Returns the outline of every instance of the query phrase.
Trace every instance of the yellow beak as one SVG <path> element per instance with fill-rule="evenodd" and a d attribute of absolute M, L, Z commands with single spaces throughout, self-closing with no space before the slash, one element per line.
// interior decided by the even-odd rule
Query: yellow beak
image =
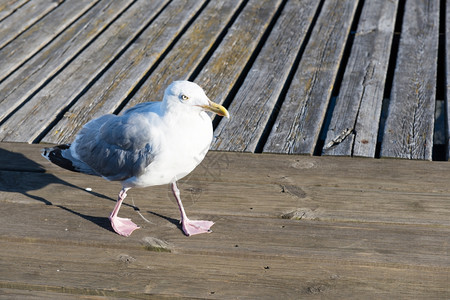
<path fill-rule="evenodd" d="M 220 116 L 225 116 L 223 117 L 229 118 L 230 117 L 228 112 L 226 108 L 221 105 L 220 105 L 209 100 L 208 99 L 209 103 L 208 105 L 202 105 L 201 107 L 208 111 L 212 112 Z"/>

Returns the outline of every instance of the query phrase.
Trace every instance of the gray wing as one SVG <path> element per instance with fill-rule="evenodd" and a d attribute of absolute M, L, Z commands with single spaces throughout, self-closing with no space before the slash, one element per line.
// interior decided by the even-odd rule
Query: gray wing
<path fill-rule="evenodd" d="M 109 180 L 124 180 L 131 177 L 141 175 L 145 169 L 153 160 L 152 145 L 151 120 L 149 120 L 149 114 L 143 114 L 136 110 L 131 113 L 127 113 L 122 116 L 111 115 L 106 115 L 87 123 L 78 134 L 75 140 L 72 150 L 72 154 L 92 168 L 96 172 Z"/>

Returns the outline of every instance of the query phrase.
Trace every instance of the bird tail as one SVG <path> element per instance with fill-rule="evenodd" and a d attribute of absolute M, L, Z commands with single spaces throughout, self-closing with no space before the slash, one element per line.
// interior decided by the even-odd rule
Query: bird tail
<path fill-rule="evenodd" d="M 95 171 L 83 162 L 77 159 L 72 156 L 70 148 L 71 144 L 62 144 L 56 146 L 42 149 L 41 152 L 42 156 L 54 164 L 58 166 L 71 171 L 83 173 L 93 175 L 99 175 Z"/>

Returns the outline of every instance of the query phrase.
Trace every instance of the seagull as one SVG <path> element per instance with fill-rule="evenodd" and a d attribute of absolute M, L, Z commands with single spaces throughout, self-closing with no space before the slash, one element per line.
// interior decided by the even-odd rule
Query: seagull
<path fill-rule="evenodd" d="M 188 236 L 211 232 L 212 221 L 189 220 L 182 203 L 176 181 L 188 175 L 204 158 L 210 147 L 213 137 L 212 119 L 206 112 L 211 112 L 229 119 L 229 113 L 223 106 L 213 102 L 207 97 L 203 89 L 195 83 L 187 81 L 175 81 L 166 88 L 162 101 L 141 103 L 127 110 L 121 115 L 108 114 L 90 121 L 83 126 L 71 144 L 65 144 L 43 149 L 41 154 L 52 163 L 69 170 L 102 177 L 110 181 L 120 181 L 122 188 L 119 193 L 117 202 L 109 218 L 115 232 L 123 236 L 128 236 L 139 227 L 129 219 L 118 217 L 118 212 L 130 188 L 170 184 L 181 214 L 180 222 L 183 232 Z"/>

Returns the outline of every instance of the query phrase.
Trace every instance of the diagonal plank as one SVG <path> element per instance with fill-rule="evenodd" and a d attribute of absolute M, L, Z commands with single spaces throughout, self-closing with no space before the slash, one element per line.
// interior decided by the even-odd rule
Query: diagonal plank
<path fill-rule="evenodd" d="M 281 3 L 281 1 L 267 0 L 251 0 L 247 4 L 231 27 L 227 31 L 226 35 L 200 72 L 194 81 L 205 89 L 207 95 L 215 102 L 222 104 L 238 81 L 246 65 L 249 61 L 253 53 L 256 49 Z"/>
<path fill-rule="evenodd" d="M 150 101 L 160 101 L 163 97 L 164 90 L 173 80 L 187 80 L 204 58 L 224 29 L 226 28 L 242 2 L 241 0 L 234 0 L 232 1 L 214 1 L 209 3 L 191 26 L 175 45 L 170 52 L 145 81 L 142 86 L 126 105 L 123 110 L 128 109 L 140 103 Z"/>
<path fill-rule="evenodd" d="M 12 72 L 17 69 L 20 65 L 37 52 L 64 30 L 74 21 L 82 15 L 99 1 L 97 0 L 84 0 L 82 1 L 66 1 L 52 11 L 37 22 L 29 29 L 0 50 L 0 60 L 2 63 L 2 71 L 0 75 L 0 82 Z"/>
<path fill-rule="evenodd" d="M 44 48 L 0 84 L 0 120 L 4 120 L 7 116 L 41 88 L 94 39 L 132 2 L 130 1 L 125 1 L 103 0 L 91 9 Z"/>
<path fill-rule="evenodd" d="M 44 142 L 53 143 L 66 143 L 72 141 L 76 134 L 89 120 L 114 111 L 124 100 L 143 77 L 167 49 L 172 42 L 200 8 L 204 4 L 200 1 L 177 1 L 169 4 L 158 17 L 108 70 L 94 84 L 86 93 L 82 95 L 72 107 L 66 112 L 62 118 L 43 139 Z"/>
<path fill-rule="evenodd" d="M 265 152 L 282 153 L 313 154 L 322 126 L 333 87 L 333 83 L 336 77 L 345 46 L 358 3 L 356 0 L 339 1 L 330 0 L 325 2 L 320 15 L 314 28 L 299 65 L 277 117 L 263 150 Z"/>
<path fill-rule="evenodd" d="M 365 1 L 356 33 L 354 39 L 350 56 L 336 102 L 326 138 L 323 154 L 328 155 L 336 155 L 374 157 L 377 143 L 378 127 L 380 117 L 390 52 L 394 31 L 394 27 L 398 1 Z M 348 130 L 352 131 L 342 142 L 333 144 L 337 137 Z"/>
<path fill-rule="evenodd" d="M 6 18 L 12 14 L 29 0 L 9 0 L 5 1 L 1 1 L 0 4 L 0 21 L 1 21 Z"/>
<path fill-rule="evenodd" d="M 9 141 L 25 141 L 31 143 L 51 124 L 62 110 L 79 96 L 98 75 L 113 62 L 116 56 L 120 54 L 140 31 L 151 21 L 166 4 L 166 0 L 158 1 L 141 1 L 137 2 L 122 14 L 100 37 L 78 56 L 55 78 L 26 103 L 0 127 L 0 140 Z"/>
<path fill-rule="evenodd" d="M 398 55 L 388 113 L 382 142 L 381 157 L 388 157 L 432 160 L 433 135 L 436 93 L 437 59 L 439 24 L 439 5 L 438 1 L 407 0 L 406 2 Z"/>
<path fill-rule="evenodd" d="M 10 42 L 40 19 L 59 5 L 61 1 L 45 0 L 37 0 L 33 1 L 30 1 L 25 4 L 19 8 L 11 15 L 0 23 L 0 49 Z"/>
<path fill-rule="evenodd" d="M 298 1 L 289 1 L 284 8 L 262 49 L 252 66 L 245 79 L 242 86 L 234 97 L 235 101 L 230 104 L 229 111 L 232 119 L 221 122 L 215 131 L 216 138 L 211 147 L 216 150 L 224 150 L 254 152 L 263 133 L 271 112 L 273 110 L 287 78 L 305 38 L 307 32 L 319 3 L 315 1 L 302 2 Z"/>
<path fill-rule="evenodd" d="M 228 93 L 238 79 L 240 73 L 249 59 L 258 42 L 268 25 L 279 4 L 275 1 L 249 1 L 228 31 L 229 33 L 220 44 L 199 75 L 195 80 L 204 87 L 211 99 L 218 98 L 216 102 L 222 103 Z M 133 54 L 132 50 L 128 50 L 77 102 L 63 117 L 59 123 L 44 137 L 42 141 L 52 143 L 62 143 L 71 141 L 79 129 L 91 118 L 97 117 L 107 113 L 112 113 L 117 107 L 128 95 L 131 89 L 144 74 L 137 67 L 149 69 L 157 58 L 147 54 L 143 56 L 139 51 L 136 56 L 130 57 L 128 53 Z M 150 47 L 156 56 L 156 44 L 152 43 L 153 39 L 146 40 L 140 37 L 130 48 Z M 159 21 L 170 9 L 170 5 L 155 22 L 155 26 L 151 25 L 149 29 L 141 35 L 151 37 L 154 26 L 160 30 L 169 29 L 170 22 L 166 27 L 159 27 Z M 174 38 L 169 31 L 167 35 L 160 34 L 152 34 L 158 38 L 154 43 L 158 41 L 164 45 Z M 160 69 L 167 69 L 172 65 L 170 59 L 161 62 L 161 67 L 157 69 L 155 73 Z M 126 58 L 133 62 L 132 67 L 120 62 Z M 177 56 L 183 55 L 190 56 L 185 47 L 182 53 Z M 176 69 L 172 73 L 187 71 Z M 175 13 L 170 13 L 171 18 L 175 18 Z M 150 93 L 150 85 L 146 90 L 146 93 Z M 121 82 L 115 77 L 121 75 Z M 120 69 L 122 64 L 125 65 L 124 69 Z M 175 22 L 177 26 L 183 22 Z M 226 17 L 222 10 L 221 16 Z M 135 83 L 129 78 L 135 78 Z M 187 11 L 186 6 L 182 10 Z M 152 100 L 156 98 L 152 94 Z M 195 39 L 195 34 L 191 37 Z M 126 77 L 129 72 L 130 76 Z"/>

